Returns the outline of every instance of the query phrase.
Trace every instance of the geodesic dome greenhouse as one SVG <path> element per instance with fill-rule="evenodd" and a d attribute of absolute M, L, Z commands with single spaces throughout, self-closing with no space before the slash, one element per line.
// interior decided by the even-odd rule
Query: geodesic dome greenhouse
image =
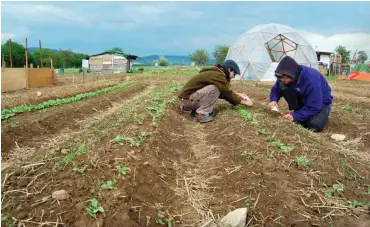
<path fill-rule="evenodd" d="M 231 59 L 237 62 L 240 69 L 241 75 L 234 78 L 237 80 L 275 81 L 274 72 L 279 62 L 285 56 L 289 56 L 295 59 L 299 64 L 318 69 L 318 62 L 316 53 L 313 47 L 295 30 L 288 26 L 276 24 L 267 24 L 265 25 L 259 25 L 242 34 L 239 38 L 229 49 L 226 60 Z"/>

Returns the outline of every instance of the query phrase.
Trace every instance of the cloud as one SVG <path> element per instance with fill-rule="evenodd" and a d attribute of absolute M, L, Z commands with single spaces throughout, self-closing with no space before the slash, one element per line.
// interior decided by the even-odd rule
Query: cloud
<path fill-rule="evenodd" d="M 297 31 L 316 49 L 322 51 L 326 51 L 333 52 L 337 46 L 342 45 L 346 47 L 350 50 L 352 55 L 357 49 L 362 50 L 366 52 L 370 55 L 370 33 L 357 33 L 339 34 L 335 34 L 330 36 L 326 36 L 321 34 L 311 32 L 303 31 Z"/>
<path fill-rule="evenodd" d="M 15 37 L 15 34 L 9 33 L 1 33 L 1 38 L 2 40 L 6 40 L 11 39 Z"/>

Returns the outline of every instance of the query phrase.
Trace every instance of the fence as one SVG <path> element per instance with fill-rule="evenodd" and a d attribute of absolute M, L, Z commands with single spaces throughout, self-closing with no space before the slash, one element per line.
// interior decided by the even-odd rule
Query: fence
<path fill-rule="evenodd" d="M 13 91 L 26 88 L 34 88 L 51 85 L 53 84 L 53 71 L 48 68 L 30 68 L 26 70 L 25 68 L 2 68 L 1 83 L 1 92 Z"/>

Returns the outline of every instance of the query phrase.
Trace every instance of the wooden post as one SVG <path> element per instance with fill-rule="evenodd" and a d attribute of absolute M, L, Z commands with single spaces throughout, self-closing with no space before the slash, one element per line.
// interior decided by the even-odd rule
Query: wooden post
<path fill-rule="evenodd" d="M 28 46 L 27 37 L 26 39 L 26 44 L 25 53 L 26 63 L 25 67 L 26 75 L 26 88 L 28 88 Z"/>
<path fill-rule="evenodd" d="M 41 40 L 39 40 L 40 55 L 40 62 L 41 68 L 43 68 L 43 64 L 42 53 Z"/>
<path fill-rule="evenodd" d="M 11 69 L 13 67 L 12 56 L 11 41 L 11 39 L 9 39 L 9 51 L 10 63 Z"/>

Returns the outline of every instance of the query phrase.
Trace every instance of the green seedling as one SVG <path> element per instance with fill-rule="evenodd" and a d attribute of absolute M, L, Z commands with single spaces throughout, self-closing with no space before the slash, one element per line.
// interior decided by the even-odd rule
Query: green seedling
<path fill-rule="evenodd" d="M 253 118 L 253 114 L 239 105 L 238 105 L 236 109 L 237 109 L 238 113 L 243 119 L 249 121 L 247 120 L 252 120 Z"/>
<path fill-rule="evenodd" d="M 74 164 L 77 157 L 81 155 L 86 153 L 87 151 L 84 144 L 82 144 L 76 149 L 78 150 L 72 153 L 68 154 L 61 159 L 61 160 L 56 163 L 57 166 L 61 167 L 63 163 L 64 165 L 64 167 L 70 164 Z"/>
<path fill-rule="evenodd" d="M 140 115 L 136 115 L 135 120 L 136 123 L 140 125 L 142 125 L 144 123 L 145 115 L 141 114 Z"/>
<path fill-rule="evenodd" d="M 324 192 L 325 195 L 330 197 L 335 196 L 339 196 L 344 191 L 344 187 L 343 184 L 333 184 L 332 187 L 332 189 L 329 189 L 325 191 Z"/>
<path fill-rule="evenodd" d="M 240 155 L 243 156 L 245 159 L 249 159 L 250 155 L 247 151 L 245 151 Z"/>
<path fill-rule="evenodd" d="M 284 145 L 279 139 L 275 139 L 273 142 L 274 145 L 278 148 L 287 153 L 291 152 L 294 148 L 294 147 Z"/>
<path fill-rule="evenodd" d="M 7 109 L 3 109 L 1 112 L 1 120 L 6 119 L 12 117 L 16 114 L 18 113 L 29 112 L 43 109 L 51 107 L 78 101 L 86 98 L 95 96 L 104 93 L 112 91 L 116 89 L 122 88 L 126 88 L 132 86 L 137 83 L 134 82 L 132 83 L 127 83 L 121 84 L 95 91 L 86 93 L 82 93 L 72 97 L 60 99 L 49 100 L 39 104 L 23 105 Z"/>
<path fill-rule="evenodd" d="M 117 136 L 113 139 L 112 140 L 111 142 L 115 143 L 119 143 L 121 145 L 129 144 L 129 146 L 133 146 L 138 147 L 140 145 L 139 141 L 136 140 L 132 138 L 127 137 L 123 137 L 119 135 Z"/>
<path fill-rule="evenodd" d="M 86 167 L 81 168 L 75 167 L 71 170 L 74 172 L 76 172 L 82 174 L 85 172 L 86 168 Z"/>
<path fill-rule="evenodd" d="M 91 200 L 91 204 L 85 208 L 88 214 L 95 218 L 96 219 L 97 212 L 98 213 L 104 213 L 104 208 L 99 205 L 98 201 L 94 198 Z"/>
<path fill-rule="evenodd" d="M 352 107 L 348 104 L 344 105 L 345 106 L 341 105 L 340 107 L 341 109 L 347 111 L 352 111 Z"/>
<path fill-rule="evenodd" d="M 305 157 L 301 156 L 297 157 L 296 157 L 295 161 L 295 165 L 298 166 L 307 166 L 309 164 L 309 160 Z"/>
<path fill-rule="evenodd" d="M 352 202 L 349 201 L 348 203 L 349 203 L 347 207 L 352 209 L 355 208 L 359 207 L 365 209 L 369 209 L 370 205 L 370 203 L 367 204 L 361 203 L 356 200 L 355 200 Z"/>
<path fill-rule="evenodd" d="M 117 165 L 116 168 L 117 172 L 122 175 L 123 175 L 122 178 L 123 179 L 125 179 L 125 175 L 126 175 L 129 170 L 130 172 L 130 168 L 125 166 Z"/>
<path fill-rule="evenodd" d="M 152 134 L 152 132 L 141 132 L 139 136 L 139 141 L 143 141 L 145 138 L 145 137 L 153 135 Z"/>
<path fill-rule="evenodd" d="M 1 223 L 7 227 L 15 227 L 17 222 L 17 220 L 11 219 L 7 216 L 2 216 L 1 219 Z"/>
<path fill-rule="evenodd" d="M 368 185 L 368 187 L 367 192 L 361 193 L 364 194 L 366 195 L 366 194 L 370 195 L 370 185 Z"/>
<path fill-rule="evenodd" d="M 264 127 L 263 129 L 259 129 L 258 132 L 259 134 L 266 135 L 269 133 L 267 131 Z"/>
<path fill-rule="evenodd" d="M 270 158 L 272 158 L 275 151 L 271 151 L 273 152 L 267 152 L 266 156 Z"/>
<path fill-rule="evenodd" d="M 106 182 L 106 183 L 101 186 L 102 189 L 110 190 L 117 189 L 115 186 L 117 184 L 117 180 L 115 179 L 111 180 L 110 180 Z"/>

